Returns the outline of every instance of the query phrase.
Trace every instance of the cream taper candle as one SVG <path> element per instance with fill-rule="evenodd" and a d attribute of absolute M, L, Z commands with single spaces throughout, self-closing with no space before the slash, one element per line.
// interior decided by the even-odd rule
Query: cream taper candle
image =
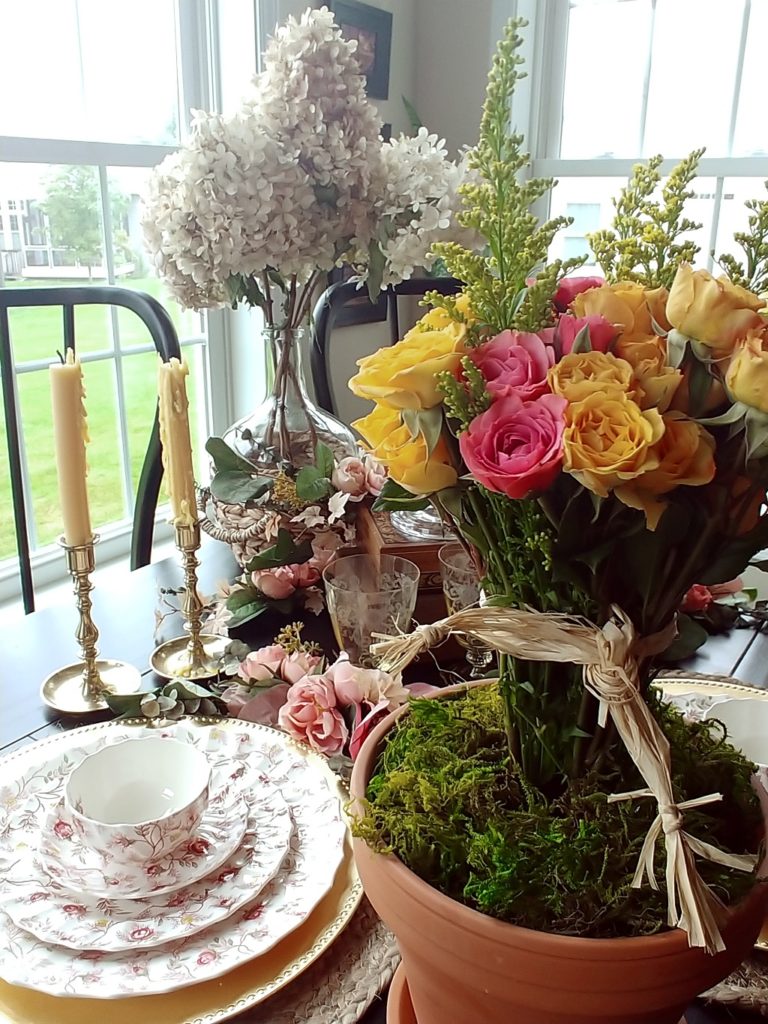
<path fill-rule="evenodd" d="M 83 545 L 91 541 L 92 535 L 86 480 L 87 476 L 86 447 L 89 439 L 84 399 L 85 395 L 81 365 L 72 350 L 68 348 L 65 362 L 50 365 L 50 376 L 55 450 L 64 538 L 69 546 Z"/>
<path fill-rule="evenodd" d="M 173 357 L 169 362 L 160 362 L 158 376 L 159 421 L 163 463 L 171 506 L 171 521 L 174 525 L 191 526 L 197 519 L 196 502 L 186 387 L 187 365 Z"/>

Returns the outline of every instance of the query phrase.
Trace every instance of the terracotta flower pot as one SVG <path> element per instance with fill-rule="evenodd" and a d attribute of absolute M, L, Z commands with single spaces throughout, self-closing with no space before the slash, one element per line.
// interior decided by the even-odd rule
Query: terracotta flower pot
<path fill-rule="evenodd" d="M 360 840 L 355 840 L 355 857 L 368 899 L 397 938 L 417 1024 L 666 1024 L 677 1024 L 691 1000 L 727 976 L 748 954 L 760 930 L 768 902 L 768 885 L 760 884 L 731 913 L 722 930 L 727 949 L 715 956 L 690 946 L 683 930 L 674 930 L 647 937 L 611 939 L 586 939 L 534 931 L 493 919 L 452 900 L 416 876 L 396 856 L 375 854 Z M 351 783 L 352 798 L 363 798 L 384 736 L 407 707 L 392 713 L 370 733 L 355 763 Z M 402 1015 L 403 998 L 398 999 L 388 1014 L 388 1024 L 405 1024 L 409 1017 Z"/>

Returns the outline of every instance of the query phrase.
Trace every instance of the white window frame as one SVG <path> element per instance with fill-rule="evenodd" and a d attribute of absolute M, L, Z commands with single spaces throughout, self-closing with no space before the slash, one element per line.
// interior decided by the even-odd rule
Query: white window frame
<path fill-rule="evenodd" d="M 648 38 L 641 123 L 638 127 L 638 155 L 630 158 L 563 159 L 560 155 L 560 139 L 563 107 L 570 0 L 514 0 L 514 14 L 529 21 L 522 50 L 529 78 L 523 80 L 513 103 L 513 124 L 525 134 L 527 146 L 532 158 L 528 173 L 536 177 L 612 177 L 629 179 L 634 165 L 647 159 L 643 154 L 650 78 L 652 67 L 653 26 Z M 706 269 L 713 270 L 711 250 L 715 248 L 719 228 L 724 179 L 736 177 L 768 178 L 768 157 L 705 157 L 699 163 L 698 176 L 715 178 L 716 184 L 712 221 L 706 255 Z M 734 72 L 733 93 L 727 149 L 732 150 L 751 11 L 756 0 L 745 0 L 737 64 Z M 678 154 L 661 164 L 661 174 L 670 172 L 683 154 Z M 546 196 L 535 211 L 540 218 L 548 217 L 550 198 Z M 494 9 L 504 7 L 509 12 L 509 4 L 494 3 Z M 657 0 L 652 0 L 652 9 L 655 14 Z"/>
<path fill-rule="evenodd" d="M 220 433 L 239 413 L 245 399 L 238 395 L 237 383 L 245 372 L 251 379 L 250 404 L 255 406 L 265 385 L 263 358 L 246 351 L 245 359 L 236 349 L 239 335 L 254 333 L 253 316 L 217 309 L 206 314 L 206 329 L 197 335 L 180 338 L 181 347 L 202 346 L 205 364 L 205 385 L 201 390 L 206 432 Z M 115 284 L 107 174 L 110 167 L 153 167 L 174 150 L 174 146 L 0 136 L 0 162 L 61 165 L 89 165 L 97 168 L 101 195 L 104 251 L 108 284 Z M 179 69 L 179 105 L 182 140 L 190 128 L 190 109 L 221 110 L 221 51 L 219 47 L 219 0 L 176 0 L 177 62 Z M 33 549 L 32 564 L 36 588 L 66 579 L 63 560 L 56 544 L 35 548 L 36 532 L 21 423 L 22 469 L 28 530 Z M 109 351 L 81 354 L 82 362 L 114 359 L 118 421 L 123 449 L 121 453 L 122 481 L 126 509 L 132 506 L 132 485 L 127 454 L 125 409 L 117 311 L 112 309 L 112 346 Z M 257 71 L 259 55 L 278 18 L 277 0 L 245 0 L 246 8 L 252 4 L 253 71 Z M 129 516 L 100 530 L 99 564 L 128 556 L 133 516 Z M 21 596 L 16 557 L 0 563 L 0 601 L 10 601 Z M 44 361 L 20 361 L 15 368 L 14 387 L 18 375 L 47 367 Z M 156 519 L 155 542 L 170 539 L 171 532 L 162 513 Z M 146 348 L 131 346 L 130 353 L 155 350 L 149 344 Z"/>

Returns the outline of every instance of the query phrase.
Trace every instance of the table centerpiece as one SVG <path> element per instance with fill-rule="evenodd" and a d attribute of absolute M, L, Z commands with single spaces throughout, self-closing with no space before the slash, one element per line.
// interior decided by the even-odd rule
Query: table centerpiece
<path fill-rule="evenodd" d="M 210 490 L 220 540 L 229 538 L 242 566 L 273 543 L 279 528 L 307 540 L 307 523 L 294 518 L 311 507 L 318 530 L 334 532 L 335 514 L 330 498 L 342 503 L 345 490 L 321 484 L 359 454 L 351 429 L 315 405 L 307 390 L 301 363 L 312 304 L 330 269 L 350 262 L 373 298 L 388 284 L 411 276 L 415 266 L 431 268 L 430 249 L 438 239 L 466 235 L 453 219 L 466 163 L 449 160 L 442 141 L 422 127 L 415 136 L 383 141 L 377 109 L 368 101 L 355 52 L 357 42 L 345 40 L 326 7 L 289 18 L 268 43 L 261 66 L 238 112 L 231 116 L 195 111 L 189 140 L 158 167 L 151 178 L 143 219 L 146 243 L 156 269 L 175 298 L 188 309 L 246 306 L 261 313 L 269 393 L 261 405 L 207 445 L 215 469 Z M 307 562 L 285 547 L 283 565 Z"/>
<path fill-rule="evenodd" d="M 487 240 L 484 250 L 439 243 L 434 250 L 466 287 L 457 299 L 433 296 L 435 306 L 405 340 L 362 360 L 351 390 L 377 403 L 356 426 L 390 474 L 379 505 L 406 508 L 430 499 L 453 524 L 477 565 L 486 598 L 475 607 L 379 644 L 382 667 L 396 672 L 417 654 L 457 631 L 499 651 L 499 683 L 460 688 L 440 700 L 416 701 L 375 728 L 363 746 L 353 772 L 358 863 L 369 898 L 396 935 L 418 1024 L 459 1024 L 465 1020 L 539 1022 L 625 1021 L 676 1024 L 689 1000 L 725 975 L 747 953 L 759 930 L 768 894 L 753 876 L 762 828 L 761 795 L 750 786 L 751 766 L 711 723 L 686 724 L 649 689 L 659 655 L 686 640 L 686 620 L 676 612 L 691 585 L 730 581 L 768 541 L 768 519 L 761 510 L 768 477 L 765 302 L 768 202 L 751 204 L 750 232 L 736 237 L 748 254 L 745 268 L 731 257 L 726 278 L 690 267 L 697 251 L 684 210 L 701 152 L 692 153 L 661 184 L 660 156 L 637 168 L 616 203 L 614 226 L 589 238 L 604 277 L 566 277 L 583 261 L 547 259 L 562 217 L 539 224 L 529 209 L 554 183 L 526 176 L 522 136 L 510 131 L 510 98 L 520 75 L 520 21 L 511 21 L 493 62 L 477 145 L 468 158 L 479 179 L 465 184 L 459 221 Z M 430 329 L 436 318 L 446 331 L 439 351 Z M 421 329 L 430 330 L 427 358 L 418 343 Z"/>

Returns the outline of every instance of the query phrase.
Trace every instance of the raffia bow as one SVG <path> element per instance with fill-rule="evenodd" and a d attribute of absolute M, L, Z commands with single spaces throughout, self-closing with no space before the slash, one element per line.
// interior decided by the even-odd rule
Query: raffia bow
<path fill-rule="evenodd" d="M 639 641 L 629 618 L 615 606 L 612 619 L 601 629 L 583 619 L 559 614 L 504 608 L 486 607 L 466 609 L 432 624 L 420 626 L 410 635 L 385 638 L 372 649 L 389 672 L 400 672 L 415 656 L 457 633 L 470 637 L 497 651 L 527 660 L 582 664 L 585 686 L 600 702 L 602 723 L 610 713 L 620 736 L 648 788 L 608 797 L 614 801 L 650 796 L 657 801 L 658 813 L 645 839 L 632 885 L 639 888 L 647 874 L 651 887 L 658 889 L 653 867 L 655 844 L 663 833 L 666 850 L 667 923 L 686 930 L 690 946 L 705 947 L 710 954 L 725 949 L 715 915 L 722 904 L 698 874 L 693 854 L 730 868 L 752 871 L 757 858 L 728 854 L 690 835 L 682 827 L 683 811 L 723 799 L 719 792 L 676 804 L 672 784 L 669 742 L 653 717 L 639 689 L 638 659 L 664 650 L 674 634 L 674 627 Z"/>

